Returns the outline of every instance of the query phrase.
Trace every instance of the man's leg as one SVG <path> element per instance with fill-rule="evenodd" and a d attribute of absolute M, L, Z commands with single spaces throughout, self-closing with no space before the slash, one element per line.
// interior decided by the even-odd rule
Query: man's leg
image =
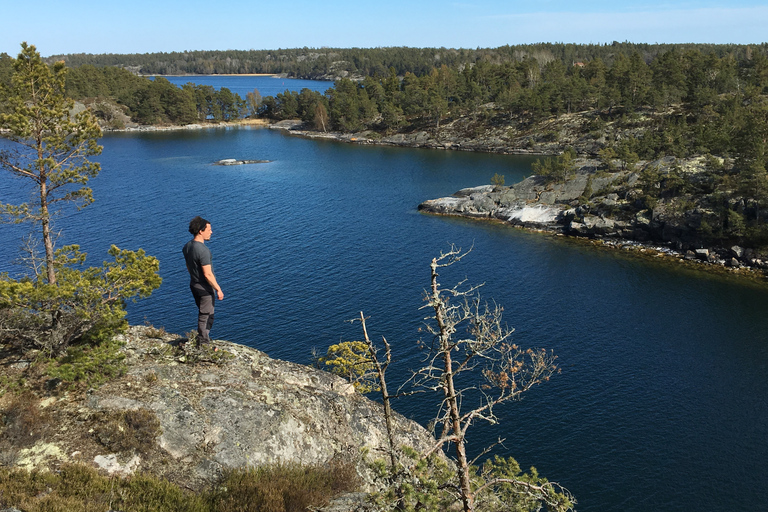
<path fill-rule="evenodd" d="M 213 324 L 214 314 L 214 296 L 202 287 L 193 287 L 192 292 L 199 311 L 198 318 L 198 346 L 210 342 L 209 332 Z"/>
<path fill-rule="evenodd" d="M 209 332 L 213 324 L 214 314 L 214 297 L 211 295 L 205 295 L 200 298 L 199 304 L 198 327 L 199 338 L 198 336 L 198 346 L 204 344 L 210 343 L 210 339 Z"/>

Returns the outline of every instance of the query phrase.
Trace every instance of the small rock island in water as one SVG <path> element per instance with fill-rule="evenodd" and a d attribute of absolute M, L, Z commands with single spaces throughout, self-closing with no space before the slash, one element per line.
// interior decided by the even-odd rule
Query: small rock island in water
<path fill-rule="evenodd" d="M 248 160 L 226 159 L 222 159 L 214 163 L 217 165 L 229 166 L 236 165 L 257 164 L 262 163 L 269 163 L 269 160 Z"/>

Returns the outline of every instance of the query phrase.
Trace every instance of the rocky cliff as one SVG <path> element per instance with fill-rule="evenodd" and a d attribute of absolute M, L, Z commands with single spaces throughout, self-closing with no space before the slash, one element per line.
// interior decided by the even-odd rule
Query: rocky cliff
<path fill-rule="evenodd" d="M 29 426 L 30 435 L 2 445 L 4 465 L 55 469 L 65 461 L 78 461 L 98 467 L 109 473 L 128 474 L 140 470 L 163 476 L 176 483 L 195 491 L 217 480 L 224 469 L 280 462 L 299 462 L 303 464 L 322 464 L 338 458 L 355 463 L 366 489 L 374 487 L 369 462 L 386 456 L 388 444 L 381 405 L 357 393 L 349 383 L 333 375 L 313 368 L 271 358 L 256 349 L 217 340 L 219 351 L 200 355 L 180 349 L 181 338 L 147 327 L 133 327 L 120 338 L 128 372 L 94 389 L 81 392 L 63 390 L 56 380 L 45 382 L 43 393 L 25 395 L 25 406 L 34 413 L 34 425 Z M 430 444 L 431 435 L 419 425 L 398 415 L 395 422 L 397 444 L 423 448 Z M 133 428 L 156 432 L 144 446 L 122 442 L 129 427 L 108 428 L 133 410 Z M 28 367 L 28 362 L 6 355 L 2 378 L 8 382 Z M 0 399 L 0 410 L 8 411 L 7 405 L 18 394 L 6 393 Z"/>

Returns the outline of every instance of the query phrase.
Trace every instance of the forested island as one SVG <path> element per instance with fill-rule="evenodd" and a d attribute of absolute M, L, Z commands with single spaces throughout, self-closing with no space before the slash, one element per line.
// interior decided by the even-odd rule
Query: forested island
<path fill-rule="evenodd" d="M 587 188 L 568 204 L 584 213 L 634 222 L 639 218 L 658 224 L 648 237 L 653 241 L 671 244 L 678 250 L 740 247 L 752 250 L 739 264 L 762 266 L 762 252 L 768 241 L 764 210 L 768 192 L 768 102 L 768 45 L 688 45 L 615 43 L 604 45 L 537 44 L 473 50 L 397 48 L 197 52 L 133 55 L 73 55 L 48 57 L 49 62 L 64 60 L 68 66 L 66 93 L 92 109 L 104 127 L 120 129 L 128 122 L 144 125 L 180 125 L 259 118 L 271 121 L 302 120 L 302 134 L 341 134 L 349 141 L 468 150 L 549 155 L 535 170 L 550 187 L 579 174 L 592 176 Z M 189 83 L 180 88 L 160 77 L 151 80 L 139 75 L 156 73 L 276 73 L 303 78 L 334 78 L 333 87 L 323 94 L 306 89 L 262 98 L 258 90 L 241 97 L 228 90 Z M 626 178 L 609 190 L 595 190 L 593 183 L 621 171 Z M 13 58 L 0 56 L 0 81 L 8 82 Z M 594 202 L 610 193 L 617 199 Z"/>

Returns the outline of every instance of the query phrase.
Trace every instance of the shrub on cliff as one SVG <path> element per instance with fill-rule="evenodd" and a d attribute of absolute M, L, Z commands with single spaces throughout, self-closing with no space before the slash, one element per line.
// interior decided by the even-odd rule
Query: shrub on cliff
<path fill-rule="evenodd" d="M 78 246 L 66 246 L 56 251 L 54 263 L 58 277 L 58 284 L 51 284 L 39 275 L 14 279 L 5 274 L 0 275 L 0 342 L 18 350 L 39 349 L 49 356 L 61 355 L 75 340 L 94 345 L 108 339 L 125 325 L 125 301 L 148 296 L 160 285 L 159 262 L 156 258 L 146 255 L 142 249 L 136 251 L 122 250 L 113 245 L 109 252 L 115 261 L 104 262 L 101 267 L 78 268 L 85 262 L 86 255 L 80 252 Z"/>
<path fill-rule="evenodd" d="M 365 315 L 359 314 L 365 342 L 347 342 L 358 349 L 358 356 L 365 364 L 363 372 L 360 365 L 351 365 L 349 355 L 336 355 L 337 368 L 358 369 L 358 373 L 350 372 L 350 380 L 364 378 L 378 380 L 389 442 L 389 462 L 377 461 L 373 465 L 389 488 L 377 498 L 401 510 L 440 511 L 453 508 L 471 512 L 478 510 L 532 511 L 542 509 L 564 512 L 572 510 L 576 501 L 567 489 L 540 477 L 534 468 L 524 475 L 514 459 L 497 458 L 478 469 L 468 452 L 467 431 L 477 420 L 497 424 L 496 409 L 505 403 L 521 399 L 522 395 L 559 371 L 554 354 L 543 349 L 523 349 L 511 342 L 512 331 L 502 323 L 502 306 L 483 304 L 475 286 L 466 287 L 464 281 L 451 288 L 444 288 L 438 281 L 439 272 L 461 261 L 468 253 L 452 245 L 450 250 L 431 260 L 431 285 L 424 294 L 425 306 L 421 309 L 430 309 L 434 312 L 425 318 L 424 331 L 429 337 L 419 343 L 426 355 L 406 383 L 412 390 L 404 392 L 405 384 L 392 394 L 388 391 L 386 371 L 392 360 L 391 345 L 383 337 L 384 357 L 379 357 L 379 351 L 368 335 Z M 437 437 L 432 447 L 419 453 L 406 446 L 396 446 L 392 422 L 391 399 L 415 393 L 434 394 L 439 406 L 431 426 Z M 449 465 L 440 454 L 455 453 L 454 465 Z M 362 353 L 363 345 L 368 347 L 368 356 Z M 478 458 L 489 452 L 490 446 L 480 453 Z M 338 353 L 329 349 L 329 358 Z"/>

